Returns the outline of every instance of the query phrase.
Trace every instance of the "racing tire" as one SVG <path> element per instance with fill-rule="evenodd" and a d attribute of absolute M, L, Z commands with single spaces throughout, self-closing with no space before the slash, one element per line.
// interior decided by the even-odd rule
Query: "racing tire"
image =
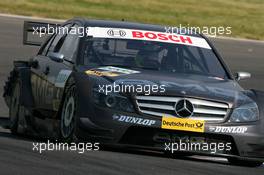
<path fill-rule="evenodd" d="M 239 166 L 254 167 L 258 167 L 262 165 L 264 163 L 260 161 L 255 161 L 243 160 L 236 158 L 231 157 L 233 158 L 228 158 L 228 162 L 233 165 Z"/>
<path fill-rule="evenodd" d="M 76 93 L 76 89 L 75 85 L 71 85 L 68 89 L 65 95 L 63 103 L 61 112 L 60 129 L 60 133 L 62 141 L 66 142 L 70 142 L 77 141 L 77 138 L 75 134 L 76 130 L 76 114 L 77 106 Z"/>
<path fill-rule="evenodd" d="M 20 104 L 20 86 L 19 81 L 15 80 L 13 86 L 11 93 L 11 98 L 9 110 L 9 114 L 10 126 L 11 133 L 17 135 L 18 133 L 18 126 L 19 118 Z"/>

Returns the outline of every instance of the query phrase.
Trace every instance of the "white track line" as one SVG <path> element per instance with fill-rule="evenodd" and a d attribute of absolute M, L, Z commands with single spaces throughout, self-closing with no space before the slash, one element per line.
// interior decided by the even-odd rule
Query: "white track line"
<path fill-rule="evenodd" d="M 34 20 L 39 20 L 52 21 L 61 22 L 65 22 L 66 20 L 59 19 L 47 18 L 38 17 L 26 16 L 20 15 L 6 14 L 0 13 L 0 17 L 14 18 L 21 19 L 25 19 L 29 20 L 27 19 Z"/>

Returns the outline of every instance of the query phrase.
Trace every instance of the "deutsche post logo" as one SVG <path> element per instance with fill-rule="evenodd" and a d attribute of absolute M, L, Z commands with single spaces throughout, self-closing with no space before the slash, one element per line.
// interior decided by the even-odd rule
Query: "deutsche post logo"
<path fill-rule="evenodd" d="M 164 129 L 178 130 L 185 131 L 200 132 L 204 132 L 204 128 L 205 122 L 202 120 L 196 120 L 180 118 L 170 117 L 163 117 L 162 119 L 162 123 L 161 128 Z"/>

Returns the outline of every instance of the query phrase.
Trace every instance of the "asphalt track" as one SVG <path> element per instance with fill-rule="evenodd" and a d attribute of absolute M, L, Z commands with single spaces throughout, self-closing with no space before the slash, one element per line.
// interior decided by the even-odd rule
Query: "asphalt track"
<path fill-rule="evenodd" d="M 45 152 L 41 154 L 32 150 L 33 147 L 32 142 L 40 141 L 32 138 L 16 137 L 12 136 L 8 130 L 0 127 L 0 175 L 11 174 L 9 175 L 21 174 L 25 175 L 52 174 L 105 174 L 109 175 L 126 174 L 140 174 L 144 175 L 151 174 L 191 174 L 195 175 L 220 174 L 229 174 L 233 175 L 238 174 L 249 174 L 253 175 L 258 174 L 264 174 L 264 166 L 257 168 L 248 168 L 229 165 L 224 158 L 193 157 L 182 159 L 174 159 L 166 157 L 159 153 L 136 151 L 138 152 L 115 150 L 91 151 L 80 154 L 76 152 L 56 151 L 58 152 Z M 257 89 L 264 90 L 264 42 L 249 41 L 228 39 L 212 39 L 218 49 L 233 72 L 239 71 L 246 71 L 252 73 L 252 78 L 246 81 L 240 82 L 243 87 L 249 89 Z M 12 62 L 16 59 L 26 59 L 35 54 L 38 48 L 22 45 L 22 28 L 24 19 L 20 18 L 6 17 L 0 16 L 0 82 L 2 87 L 9 72 L 12 68 Z M 5 125 L 5 119 L 8 115 L 8 111 L 5 105 L 2 97 L 0 97 L 0 124 Z M 0 86 L 0 95 L 4 91 Z"/>

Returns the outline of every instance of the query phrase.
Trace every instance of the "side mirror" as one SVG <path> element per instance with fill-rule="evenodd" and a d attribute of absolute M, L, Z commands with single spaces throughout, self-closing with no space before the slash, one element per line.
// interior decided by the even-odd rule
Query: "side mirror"
<path fill-rule="evenodd" d="M 37 60 L 35 60 L 32 58 L 30 58 L 29 62 L 29 66 L 34 68 L 38 68 L 39 64 Z"/>
<path fill-rule="evenodd" d="M 245 79 L 251 78 L 251 74 L 247 72 L 237 72 L 235 76 L 235 77 L 237 81 Z"/>
<path fill-rule="evenodd" d="M 48 57 L 52 60 L 56 62 L 63 62 L 64 60 L 64 55 L 60 53 L 50 52 L 49 54 L 48 52 Z"/>

